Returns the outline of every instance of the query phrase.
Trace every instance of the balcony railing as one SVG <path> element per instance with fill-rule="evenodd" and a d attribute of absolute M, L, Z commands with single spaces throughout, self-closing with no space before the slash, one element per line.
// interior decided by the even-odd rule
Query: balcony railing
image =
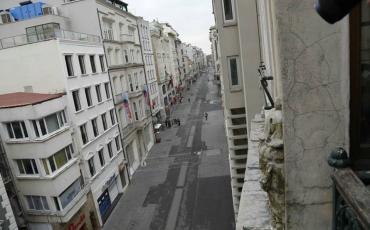
<path fill-rule="evenodd" d="M 10 48 L 23 45 L 35 43 L 48 40 L 55 39 L 69 40 L 85 42 L 94 43 L 100 43 L 100 37 L 95 35 L 81 33 L 77 32 L 62 30 L 56 30 L 54 31 L 47 31 L 39 32 L 36 34 L 24 34 L 11 37 L 5 38 L 0 39 L 0 49 Z"/>
<path fill-rule="evenodd" d="M 361 230 L 370 229 L 370 191 L 356 173 L 351 168 L 346 168 L 348 165 L 348 158 L 346 152 L 340 148 L 332 153 L 329 158 L 329 164 L 334 167 L 337 168 L 333 174 L 332 178 L 334 185 L 333 200 L 334 204 L 333 211 L 333 229 L 338 230 Z"/>
<path fill-rule="evenodd" d="M 103 32 L 103 38 L 106 40 L 114 40 L 113 30 L 109 29 L 105 29 Z"/>
<path fill-rule="evenodd" d="M 120 37 L 122 42 L 129 42 L 134 43 L 135 41 L 135 37 L 133 35 L 127 34 L 121 34 Z"/>

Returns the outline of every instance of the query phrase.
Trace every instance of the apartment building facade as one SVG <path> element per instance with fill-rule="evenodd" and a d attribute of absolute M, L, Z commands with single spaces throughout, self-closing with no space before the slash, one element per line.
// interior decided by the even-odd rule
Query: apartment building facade
<path fill-rule="evenodd" d="M 114 107 L 112 92 L 107 71 L 107 64 L 104 57 L 104 50 L 99 36 L 74 32 L 69 18 L 59 15 L 63 13 L 62 8 L 58 8 L 58 14 L 46 14 L 0 25 L 3 46 L 0 51 L 1 67 L 4 72 L 4 78 L 10 74 L 13 76 L 12 81 L 6 80 L 7 84 L 1 90 L 2 94 L 15 92 L 66 93 L 66 109 L 65 114 L 70 123 L 70 132 L 66 131 L 62 136 L 66 139 L 73 137 L 75 141 L 73 148 L 78 157 L 79 167 L 74 167 L 76 172 L 74 175 L 82 175 L 75 182 L 72 187 L 82 187 L 82 177 L 84 182 L 83 193 L 88 193 L 75 201 L 82 207 L 89 196 L 97 222 L 97 227 L 102 225 L 127 184 L 128 178 L 117 120 Z M 62 223 L 61 229 L 66 224 L 71 224 L 72 217 L 80 210 L 73 208 L 67 211 L 60 203 L 60 211 L 54 202 L 49 205 L 50 200 L 46 199 L 49 210 L 33 210 L 29 203 L 25 204 L 28 215 L 32 214 L 33 218 L 28 217 L 30 225 L 37 229 L 41 226 L 48 227 L 55 223 Z M 26 194 L 30 188 L 24 185 L 25 195 L 37 196 L 41 197 L 46 190 L 35 191 L 31 194 Z M 45 216 L 54 215 L 55 211 L 65 218 L 54 220 Z M 44 152 L 39 148 L 40 157 L 51 157 L 52 152 Z M 41 124 L 37 125 L 40 138 L 45 131 Z M 22 149 L 19 151 L 30 151 L 38 145 L 32 145 L 29 149 Z M 39 114 L 38 120 L 51 114 Z M 39 63 L 43 63 L 42 70 L 35 68 Z M 60 182 L 60 186 L 66 186 L 67 180 Z M 36 130 L 30 137 L 37 139 Z M 7 8 L 6 2 L 2 2 L 1 7 Z M 46 139 L 55 140 L 47 134 Z M 58 191 L 50 190 L 56 192 L 48 196 L 55 196 Z M 36 177 L 42 181 L 39 177 L 43 176 L 49 177 L 45 174 Z M 27 120 L 31 117 L 24 117 L 22 119 Z M 53 174 L 50 168 L 48 173 Z M 55 150 L 52 143 L 50 147 Z M 27 144 L 29 138 L 25 138 Z M 81 168 L 81 172 L 77 168 Z"/>
<path fill-rule="evenodd" d="M 161 97 L 161 102 L 163 106 L 163 110 L 160 112 L 164 115 L 161 117 L 170 117 L 170 109 L 173 103 L 174 103 L 173 99 L 175 96 L 175 92 L 173 75 L 171 73 L 173 63 L 173 59 L 169 58 L 172 56 L 171 51 L 170 44 L 170 40 L 168 36 L 164 31 L 163 24 L 157 21 L 151 21 L 150 24 L 150 30 L 153 48 L 155 62 L 157 74 L 157 80 Z"/>
<path fill-rule="evenodd" d="M 151 37 L 150 32 L 150 26 L 149 22 L 140 17 L 137 20 L 138 24 L 140 40 L 142 45 L 142 52 L 144 63 L 144 67 L 146 75 L 146 81 L 148 97 L 146 102 L 150 107 L 151 112 L 153 120 L 153 123 L 159 123 L 162 119 L 161 115 L 160 110 L 163 110 L 157 78 L 156 65 L 155 67 L 154 55 Z"/>
<path fill-rule="evenodd" d="M 230 42 L 223 40 L 223 29 L 219 20 L 231 19 L 235 11 L 236 24 L 243 22 L 243 28 L 237 27 L 242 64 L 256 61 L 253 57 L 242 55 L 249 53 L 258 56 L 260 60 L 249 68 L 255 72 L 260 71 L 268 84 L 262 95 L 267 99 L 259 102 L 259 107 L 263 108 L 265 119 L 255 120 L 248 127 L 248 139 L 253 135 L 254 150 L 249 149 L 246 174 L 241 196 L 241 202 L 237 218 L 236 229 L 332 229 L 367 229 L 370 223 L 363 215 L 369 215 L 368 211 L 362 212 L 360 207 L 350 200 L 355 196 L 359 203 L 369 205 L 368 176 L 362 172 L 369 170 L 367 142 L 368 98 L 368 30 L 369 13 L 367 1 L 360 1 L 348 16 L 331 26 L 318 16 L 310 1 L 297 2 L 293 0 L 273 1 L 233 1 L 223 0 L 213 2 L 216 19 L 216 26 L 222 60 L 228 57 L 223 48 Z M 244 95 L 248 121 L 260 112 L 249 112 L 248 100 L 252 95 Z M 225 65 L 221 63 L 221 80 L 229 78 L 233 74 L 225 75 Z M 252 49 L 251 45 L 256 42 L 260 43 L 259 50 Z M 259 88 L 259 83 L 250 83 L 254 87 Z M 357 181 L 357 186 L 349 185 Z M 228 84 L 223 81 L 222 88 Z M 224 94 L 228 93 L 225 87 Z M 262 67 L 258 62 L 263 62 Z"/>
<path fill-rule="evenodd" d="M 213 31 L 217 33 L 217 39 L 219 43 L 220 65 L 219 69 L 222 80 L 221 90 L 224 109 L 226 136 L 227 134 L 230 164 L 232 192 L 235 213 L 237 216 L 241 194 L 244 182 L 244 177 L 247 159 L 248 145 L 248 131 L 250 122 L 253 116 L 262 110 L 262 104 L 263 98 L 258 86 L 258 77 L 256 68 L 260 63 L 259 53 L 258 32 L 257 26 L 246 29 L 238 23 L 241 16 L 237 14 L 236 10 L 238 1 L 230 0 L 213 0 L 213 11 L 216 24 Z M 253 6 L 255 9 L 255 1 L 248 1 L 249 6 L 241 9 L 249 11 Z M 251 18 L 242 18 L 242 21 L 249 20 L 257 20 L 250 15 Z"/>

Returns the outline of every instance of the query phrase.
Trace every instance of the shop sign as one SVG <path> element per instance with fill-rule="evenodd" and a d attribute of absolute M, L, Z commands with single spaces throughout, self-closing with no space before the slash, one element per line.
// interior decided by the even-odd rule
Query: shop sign
<path fill-rule="evenodd" d="M 85 215 L 86 214 L 82 213 L 79 218 L 77 222 L 75 223 L 70 224 L 67 229 L 70 230 L 78 230 L 85 222 Z"/>
<path fill-rule="evenodd" d="M 109 189 L 110 185 L 114 183 L 116 179 L 117 175 L 115 174 L 111 176 L 102 187 L 102 191 L 105 191 L 108 187 Z"/>

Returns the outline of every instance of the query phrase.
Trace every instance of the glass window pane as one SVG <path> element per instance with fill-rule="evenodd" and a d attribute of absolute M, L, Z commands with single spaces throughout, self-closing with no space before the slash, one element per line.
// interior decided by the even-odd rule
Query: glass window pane
<path fill-rule="evenodd" d="M 21 160 L 17 160 L 17 162 L 16 160 L 17 164 L 20 174 L 25 174 L 25 173 L 22 162 Z"/>
<path fill-rule="evenodd" d="M 49 169 L 47 164 L 47 160 L 45 159 L 42 160 L 44 168 L 46 174 L 50 174 Z"/>
<path fill-rule="evenodd" d="M 49 157 L 48 159 L 52 173 L 53 172 L 56 170 L 56 166 L 55 165 L 53 156 Z"/>
<path fill-rule="evenodd" d="M 233 20 L 233 14 L 232 3 L 231 1 L 233 0 L 223 0 L 224 10 L 225 20 Z"/>
<path fill-rule="evenodd" d="M 10 123 L 7 123 L 6 126 L 7 126 L 8 134 L 10 138 L 14 138 L 14 136 L 12 128 Z"/>
<path fill-rule="evenodd" d="M 58 170 L 60 168 L 67 163 L 68 159 L 67 160 L 65 149 L 63 149 L 61 150 L 55 154 L 54 153 L 54 157 L 56 164 Z"/>
<path fill-rule="evenodd" d="M 231 85 L 237 85 L 239 84 L 238 79 L 238 74 L 237 63 L 237 59 L 235 58 L 233 58 L 229 60 L 230 62 L 230 73 L 231 81 Z"/>
<path fill-rule="evenodd" d="M 29 209 L 35 209 L 35 207 L 32 200 L 31 196 L 26 196 L 26 198 L 28 205 Z"/>
<path fill-rule="evenodd" d="M 37 137 L 40 137 L 39 130 L 38 130 L 36 121 L 33 120 L 32 122 L 35 133 Z"/>
<path fill-rule="evenodd" d="M 46 117 L 45 116 L 46 125 L 47 123 L 47 128 L 49 133 L 53 132 L 59 129 L 59 126 L 57 116 L 56 114 L 51 114 L 53 115 L 50 115 Z"/>
<path fill-rule="evenodd" d="M 77 195 L 81 190 L 82 188 L 80 181 L 81 179 L 79 178 L 75 181 L 64 191 L 62 193 L 59 197 L 60 202 L 62 206 L 62 208 L 65 208 Z"/>
<path fill-rule="evenodd" d="M 43 206 L 44 211 L 45 210 L 49 210 L 49 207 L 46 197 L 42 196 L 41 198 Z"/>
<path fill-rule="evenodd" d="M 45 124 L 43 119 L 40 119 L 39 122 L 40 127 L 42 135 L 46 135 L 47 133 Z"/>
<path fill-rule="evenodd" d="M 33 168 L 30 160 L 22 160 L 24 167 L 26 175 L 27 174 L 34 174 Z"/>
<path fill-rule="evenodd" d="M 21 123 L 24 136 L 24 137 L 28 137 L 28 133 L 24 122 L 22 121 Z"/>
<path fill-rule="evenodd" d="M 33 159 L 31 159 L 31 161 L 33 168 L 35 174 L 38 174 L 38 169 L 36 163 L 37 162 Z"/>
<path fill-rule="evenodd" d="M 20 124 L 20 122 L 12 122 L 12 126 L 15 137 L 15 138 L 20 139 L 18 138 L 23 138 L 23 135 L 22 130 Z"/>
<path fill-rule="evenodd" d="M 32 196 L 32 197 L 35 207 L 36 210 L 43 210 L 43 207 L 41 201 L 41 197 L 39 196 Z"/>

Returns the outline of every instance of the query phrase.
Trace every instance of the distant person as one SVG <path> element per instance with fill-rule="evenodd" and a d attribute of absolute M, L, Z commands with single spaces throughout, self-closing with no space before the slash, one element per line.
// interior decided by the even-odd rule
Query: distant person
<path fill-rule="evenodd" d="M 190 103 L 190 98 L 188 98 L 188 102 Z"/>
<path fill-rule="evenodd" d="M 206 111 L 204 114 L 205 119 L 208 120 L 208 113 Z"/>

